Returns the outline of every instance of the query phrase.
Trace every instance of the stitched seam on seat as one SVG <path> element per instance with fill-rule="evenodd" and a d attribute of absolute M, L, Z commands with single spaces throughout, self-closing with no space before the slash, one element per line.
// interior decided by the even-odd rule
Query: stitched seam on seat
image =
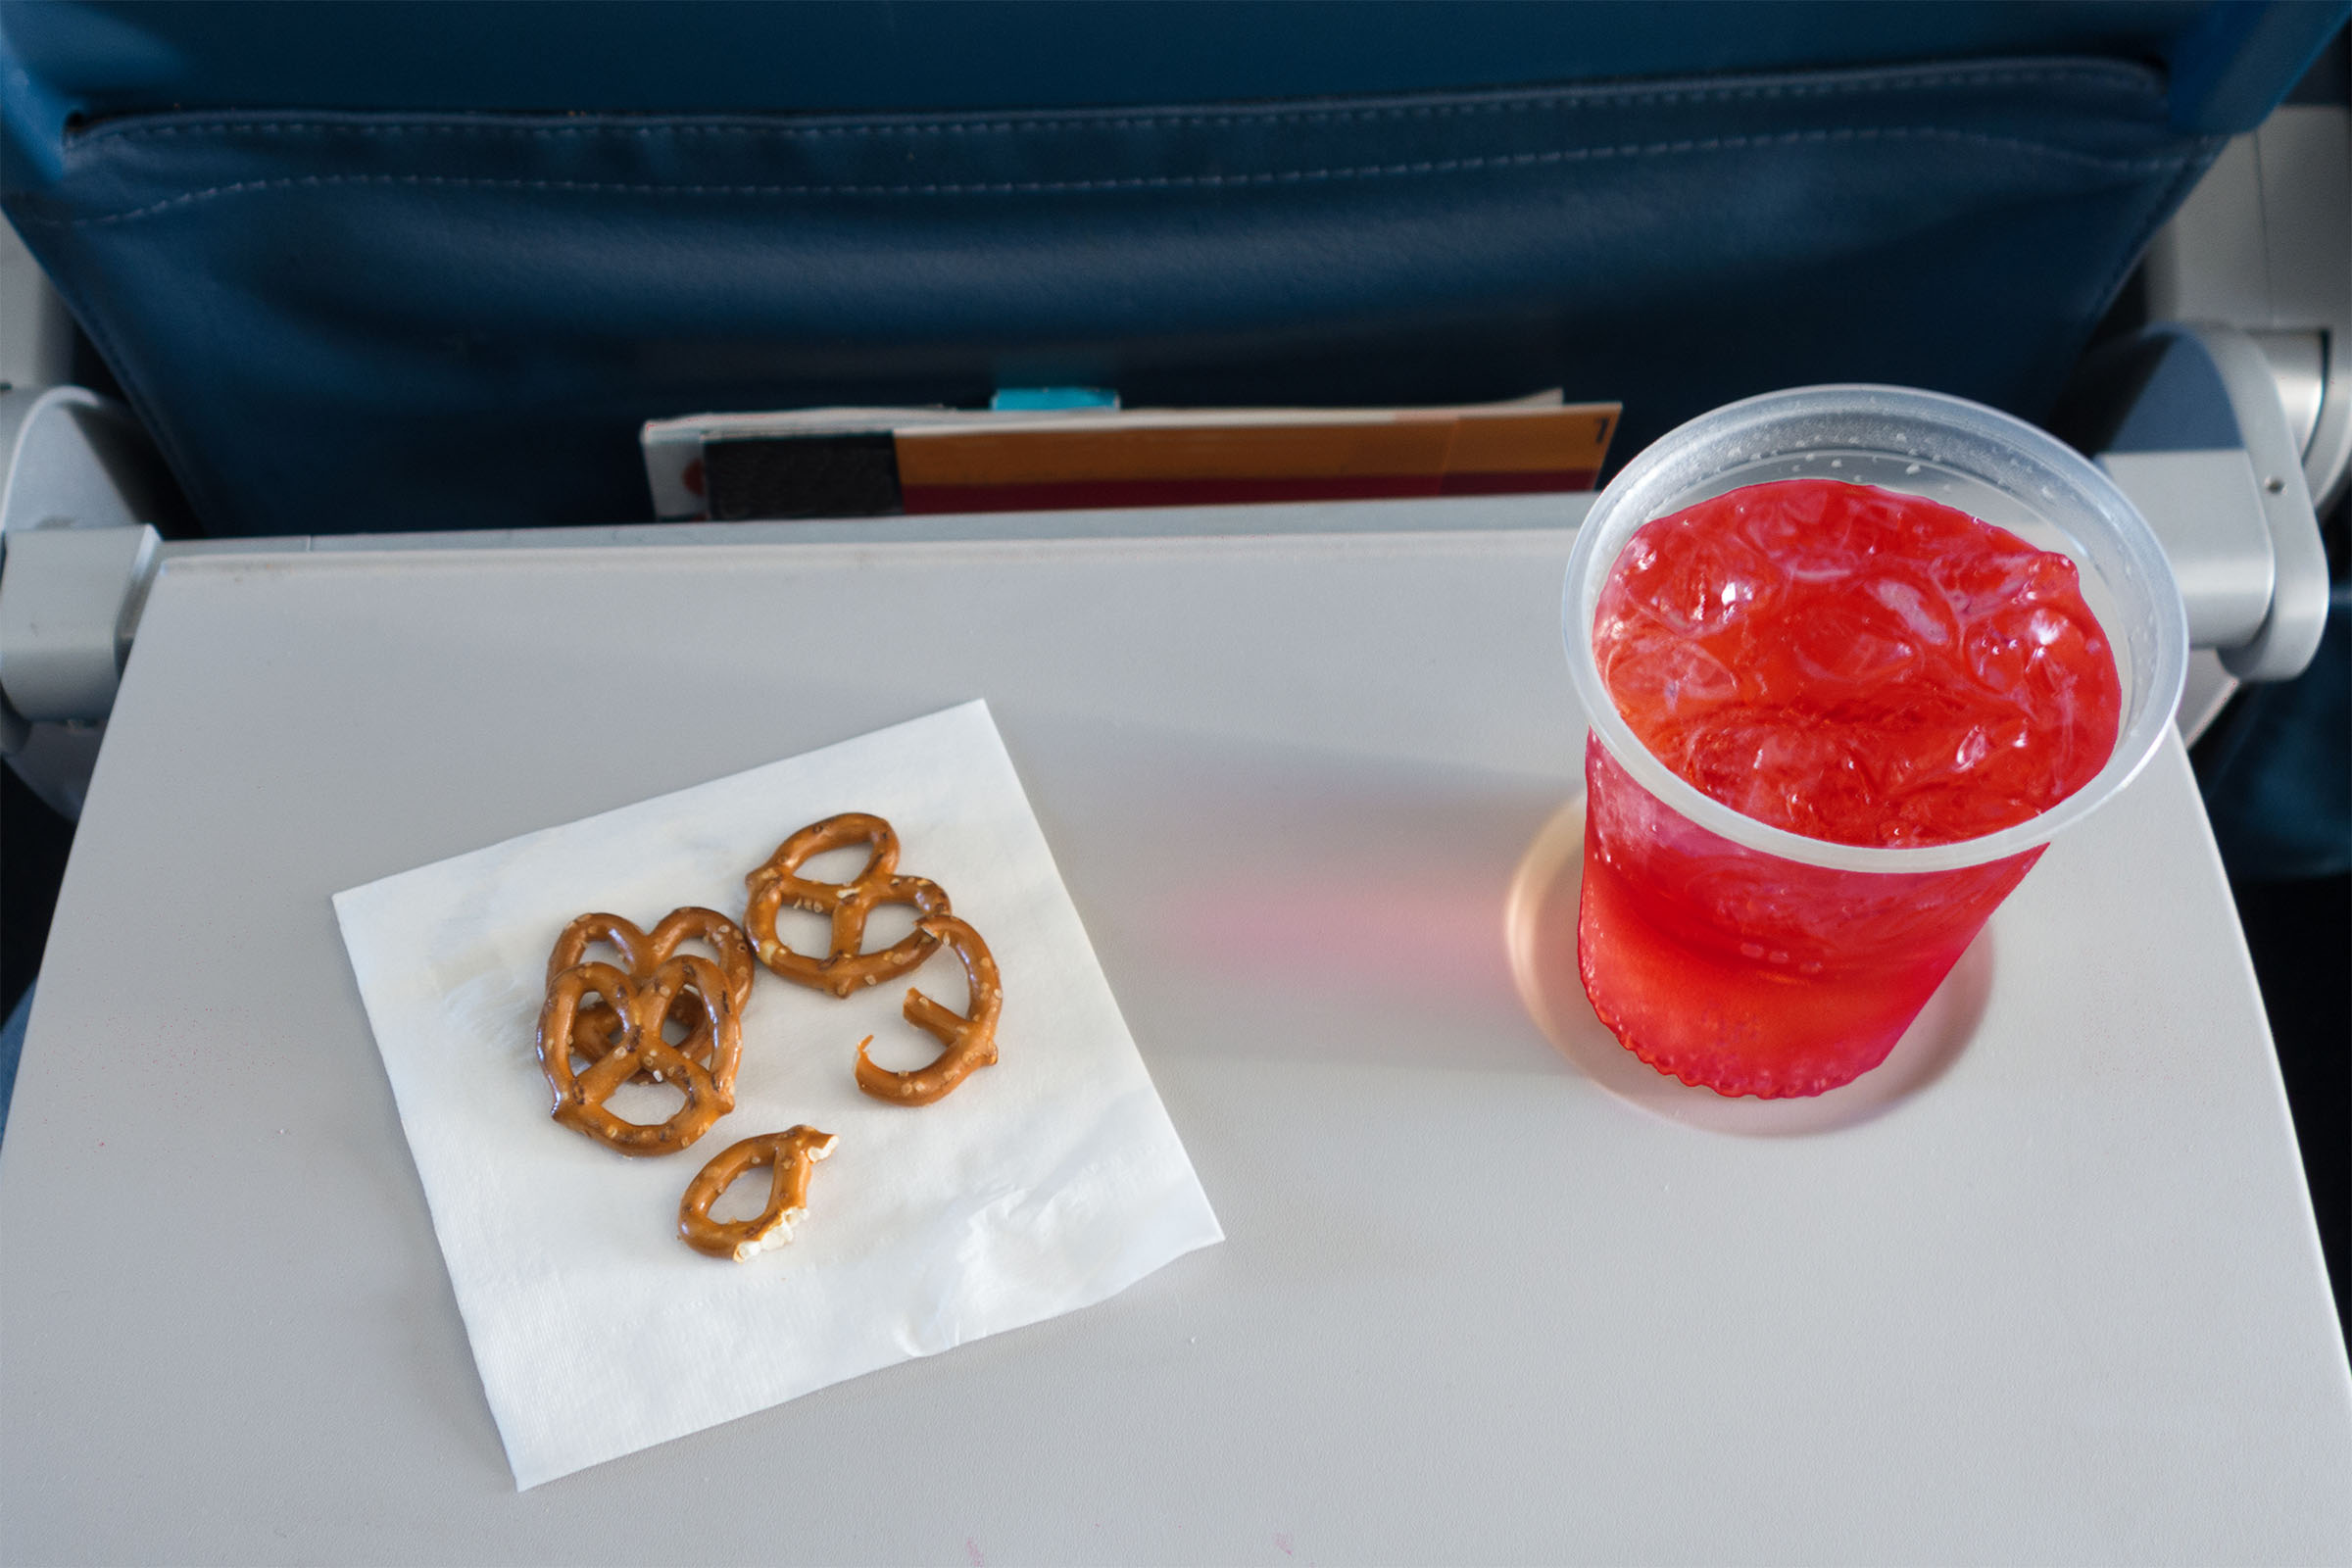
<path fill-rule="evenodd" d="M 2164 182 L 2147 201 L 2129 242 L 2115 252 L 2116 261 L 2095 296 L 2098 311 L 2106 310 L 2139 263 L 2145 249 L 2185 190 L 2193 185 L 2230 138 L 2217 135 L 2198 138 L 2194 152 L 2186 158 L 2172 179 Z M 2082 357 L 2084 343 L 2097 325 L 2095 318 L 2083 318 L 2067 338 L 2046 347 L 2039 363 L 2058 375 Z"/>
<path fill-rule="evenodd" d="M 2098 296 L 2101 311 L 2106 309 L 2120 291 L 2132 270 L 2138 266 L 2145 250 L 2187 188 L 2193 185 L 2229 139 L 2224 136 L 2206 136 L 2197 143 L 2197 155 L 2185 158 L 2176 175 L 2151 199 L 2129 245 L 2120 252 L 2117 263 Z"/>
<path fill-rule="evenodd" d="M 882 184 L 674 184 L 413 174 L 306 175 L 238 182 L 184 193 L 122 213 L 61 218 L 20 211 L 19 218 L 52 226 L 85 227 L 129 221 L 212 198 L 253 191 L 353 185 L 385 185 L 628 194 L 806 196 L 1034 194 L 1060 192 L 1232 188 L 1539 167 L 1581 162 L 1830 142 L 1923 139 L 1983 146 L 2070 162 L 2120 174 L 2177 169 L 2179 158 L 2117 159 L 2024 140 L 1939 127 L 1851 127 L 1762 136 L 1712 138 L 1608 148 L 1582 148 L 1392 165 L 1236 174 L 1147 176 L 1088 180 Z"/>
<path fill-rule="evenodd" d="M 149 432 L 193 510 L 208 528 L 216 531 L 224 520 L 233 523 L 235 510 L 222 504 L 211 469 L 191 462 L 178 427 L 170 416 L 170 406 L 147 395 L 139 361 L 122 354 L 104 312 L 77 310 L 74 313 L 113 373 L 143 427 Z"/>
<path fill-rule="evenodd" d="M 1273 124 L 1310 124 L 1505 115 L 1568 109 L 1642 107 L 1860 96 L 1959 86 L 2042 85 L 2077 82 L 2117 88 L 2158 102 L 2164 95 L 2137 68 L 2117 65 L 1934 73 L 1900 76 L 1698 89 L 1639 90 L 1591 85 L 1478 103 L 1398 105 L 1373 109 L 1283 110 L 1095 116 L 1081 110 L 1043 113 L 1034 118 L 922 121 L 891 124 L 823 125 L 659 123 L 655 124 L 515 125 L 490 120 L 403 124 L 331 120 L 235 118 L 158 124 L 101 124 L 84 133 L 83 140 L 145 138 L 222 132 L 545 137 L 693 135 L 869 137 L 1188 127 L 1225 128 Z"/>

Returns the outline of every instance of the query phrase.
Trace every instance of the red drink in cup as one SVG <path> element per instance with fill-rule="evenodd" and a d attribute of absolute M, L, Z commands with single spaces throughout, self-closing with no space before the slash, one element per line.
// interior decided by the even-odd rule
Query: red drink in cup
<path fill-rule="evenodd" d="M 2178 696 L 2186 637 L 2178 598 L 2152 535 L 2104 476 L 2038 430 L 1961 401 L 1881 388 L 1824 388 L 1750 400 L 1685 426 L 1637 459 L 1594 506 L 1570 570 L 1568 644 L 1592 719 L 1579 970 L 1599 1017 L 1642 1059 L 1693 1085 L 1767 1098 L 1819 1094 L 1878 1065 L 2053 832 L 2113 795 L 2154 752 Z M 2104 620 L 2082 590 L 2106 599 Z"/>
<path fill-rule="evenodd" d="M 2101 629 L 2081 596 L 2074 563 L 1932 500 L 1834 480 L 1787 479 L 1738 489 L 1642 525 L 1619 557 L 1603 591 L 1592 635 L 1595 659 L 1617 710 L 1648 751 L 1693 787 L 1760 822 L 1838 844 L 1897 847 L 1954 843 L 2029 820 L 2087 783 L 2114 750 L 2122 689 Z M 1580 973 L 1601 1018 L 1644 1061 L 1696 1085 L 1767 1098 L 1819 1093 L 1879 1064 L 1997 904 L 2040 856 L 2037 848 L 1976 867 L 1895 878 L 1789 865 L 1671 821 L 1601 747 L 1588 751 L 1587 866 L 1580 911 Z"/>

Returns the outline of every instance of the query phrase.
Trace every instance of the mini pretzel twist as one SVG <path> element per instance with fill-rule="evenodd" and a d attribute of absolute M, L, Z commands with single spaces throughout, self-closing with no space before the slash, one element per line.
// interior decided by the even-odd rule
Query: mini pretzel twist
<path fill-rule="evenodd" d="M 906 1020 L 937 1038 L 945 1050 L 928 1066 L 908 1072 L 892 1072 L 874 1065 L 866 1054 L 872 1036 L 859 1044 L 856 1070 L 858 1088 L 873 1098 L 905 1105 L 925 1105 L 945 1097 L 974 1070 L 999 1061 L 994 1033 L 1003 999 L 998 970 L 988 948 L 974 928 L 951 914 L 924 920 L 923 924 L 960 959 L 968 982 L 970 1015 L 955 1013 L 917 989 L 909 987 L 902 1009 Z"/>
<path fill-rule="evenodd" d="M 703 1252 L 743 1262 L 764 1250 L 791 1243 L 793 1229 L 807 1214 L 807 1190 L 813 1163 L 829 1156 L 838 1142 L 837 1137 L 800 1124 L 782 1133 L 756 1136 L 739 1142 L 712 1158 L 690 1183 L 679 1204 L 680 1239 Z M 769 1199 L 762 1212 L 754 1219 L 729 1222 L 711 1221 L 708 1211 L 722 1193 L 747 1171 L 762 1167 L 772 1168 Z"/>
<path fill-rule="evenodd" d="M 672 956 L 642 982 L 602 961 L 578 964 L 556 976 L 542 1010 L 537 1037 L 538 1056 L 554 1096 L 554 1119 L 629 1155 L 663 1154 L 686 1149 L 733 1107 L 732 1088 L 741 1052 L 740 1025 L 731 992 L 719 967 L 697 956 Z M 666 1121 L 657 1124 L 629 1123 L 605 1107 L 607 1099 L 640 1069 L 650 1069 L 684 1090 L 685 1102 Z M 621 1020 L 622 1043 L 576 1074 L 571 1063 L 581 998 L 590 991 L 609 1001 Z M 697 997 L 713 1045 L 708 1066 L 663 1042 L 662 1025 L 673 1003 L 688 989 Z"/>
<path fill-rule="evenodd" d="M 755 966 L 749 943 L 739 926 L 715 910 L 691 906 L 671 911 L 648 934 L 621 916 L 601 912 L 585 914 L 572 921 L 557 939 L 546 970 L 550 989 L 563 972 L 581 964 L 589 946 L 602 941 L 619 952 L 630 979 L 643 982 L 669 959 L 682 942 L 700 939 L 716 951 L 735 1011 L 739 1016 L 750 1000 Z M 572 1054 L 593 1063 L 620 1047 L 624 1032 L 615 1009 L 606 1001 L 577 1009 L 573 1029 Z M 712 1048 L 711 1033 L 694 993 L 682 990 L 672 1001 L 667 1019 L 691 1030 L 677 1051 L 708 1065 Z M 645 1068 L 631 1077 L 634 1082 L 662 1082 L 660 1068 Z"/>
<path fill-rule="evenodd" d="M 950 915 L 948 894 L 928 880 L 895 875 L 900 844 L 890 824 L 878 816 L 853 811 L 801 828 L 781 845 L 767 861 L 745 877 L 750 893 L 744 927 L 760 961 L 782 978 L 845 999 L 858 989 L 911 972 L 936 951 L 940 938 L 928 928 L 929 917 Z M 784 906 L 831 917 L 831 951 L 822 960 L 793 951 L 776 937 L 775 916 Z M 881 905 L 911 905 L 920 916 L 915 929 L 894 946 L 871 954 L 861 952 L 867 915 Z M 819 854 L 862 843 L 872 846 L 866 865 L 852 882 L 838 884 L 804 879 L 797 874 L 799 867 Z"/>

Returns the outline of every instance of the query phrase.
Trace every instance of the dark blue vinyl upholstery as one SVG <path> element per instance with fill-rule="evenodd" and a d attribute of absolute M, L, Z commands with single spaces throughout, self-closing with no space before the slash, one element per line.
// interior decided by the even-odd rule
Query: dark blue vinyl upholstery
<path fill-rule="evenodd" d="M 1768 387 L 1840 378 L 1919 383 L 2038 416 L 2151 233 L 2219 147 L 2282 94 L 2348 7 L 2167 3 L 2018 6 L 1628 5 L 164 6 L 16 4 L 0 9 L 5 207 L 162 442 L 209 528 L 225 533 L 396 530 L 633 520 L 648 512 L 634 435 L 647 416 L 824 403 L 982 402 L 1000 385 L 1107 384 L 1132 404 L 1419 402 L 1511 396 L 1547 386 L 1627 403 L 1619 457 L 1703 408 Z"/>

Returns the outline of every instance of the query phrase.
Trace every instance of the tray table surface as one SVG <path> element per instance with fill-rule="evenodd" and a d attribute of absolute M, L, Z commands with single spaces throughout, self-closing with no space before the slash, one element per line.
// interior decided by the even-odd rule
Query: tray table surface
<path fill-rule="evenodd" d="M 610 548 L 269 553 L 173 563 L 150 598 L 61 898 L 0 1162 L 0 1546 L 9 1560 L 1624 1560 L 1656 1558 L 2343 1560 L 2352 1549 L 2352 1393 L 2259 998 L 2184 756 L 2174 743 L 2112 808 L 2060 843 L 1994 920 L 1990 989 L 1973 1040 L 1938 1080 L 1873 1121 L 1817 1137 L 1746 1138 L 1672 1124 L 1612 1098 L 1556 1054 L 1518 1004 L 1504 949 L 1504 896 L 1527 846 L 1579 784 L 1582 729 L 1559 648 L 1559 583 L 1573 533 L 1517 512 L 1433 509 L 1370 528 L 1114 538 L 881 538 Z M 1099 1307 L 868 1377 L 518 1494 L 514 1493 L 327 898 L 340 888 L 978 698 L 988 698 L 1146 1058 L 1230 1237 Z"/>

